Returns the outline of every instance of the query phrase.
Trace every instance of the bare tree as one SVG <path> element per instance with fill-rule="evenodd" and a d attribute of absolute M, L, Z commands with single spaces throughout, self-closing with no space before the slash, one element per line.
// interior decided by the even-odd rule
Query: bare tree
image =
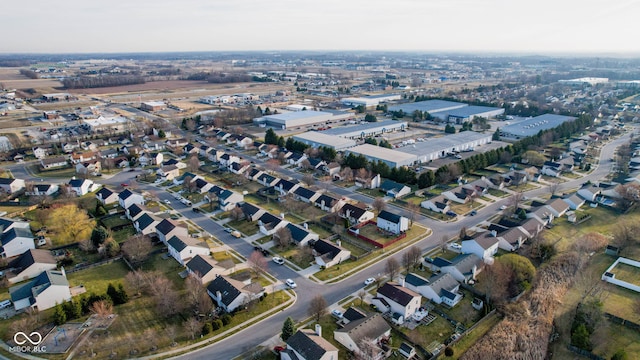
<path fill-rule="evenodd" d="M 275 232 L 273 236 L 273 239 L 277 245 L 278 246 L 282 248 L 284 248 L 290 245 L 292 241 L 292 237 L 291 232 L 287 227 L 282 227 Z"/>
<path fill-rule="evenodd" d="M 461 241 L 465 240 L 467 236 L 467 230 L 464 226 L 460 228 L 459 239 Z"/>
<path fill-rule="evenodd" d="M 200 162 L 197 154 L 194 153 L 189 156 L 187 167 L 190 172 L 194 172 L 198 170 L 200 166 Z"/>
<path fill-rule="evenodd" d="M 96 315 L 97 316 L 102 319 L 106 319 L 109 315 L 113 314 L 113 306 L 110 301 L 102 300 L 100 300 L 93 303 L 90 309 L 91 313 Z"/>
<path fill-rule="evenodd" d="M 254 278 L 259 276 L 260 272 L 266 272 L 268 267 L 266 259 L 261 252 L 256 250 L 252 252 L 248 260 L 248 265 L 252 273 Z"/>
<path fill-rule="evenodd" d="M 313 175 L 309 173 L 304 175 L 301 180 L 303 182 L 309 186 L 311 186 L 315 184 L 316 180 L 313 176 Z"/>
<path fill-rule="evenodd" d="M 382 197 L 378 197 L 373 201 L 372 205 L 373 209 L 377 212 L 375 213 L 378 214 L 383 210 L 385 209 L 387 205 L 383 198 Z"/>
<path fill-rule="evenodd" d="M 163 275 L 156 277 L 150 286 L 158 313 L 167 318 L 177 314 L 182 311 L 184 304 L 174 286 L 172 282 Z"/>
<path fill-rule="evenodd" d="M 418 247 L 414 245 L 407 251 L 409 261 L 409 265 L 414 268 L 418 266 L 421 263 L 422 259 L 422 252 L 419 247 Z"/>
<path fill-rule="evenodd" d="M 146 236 L 141 234 L 137 234 L 129 238 L 122 246 L 122 250 L 124 254 L 130 262 L 134 265 L 139 265 L 145 261 L 149 255 L 152 249 L 152 244 L 150 239 Z"/>
<path fill-rule="evenodd" d="M 342 179 L 347 182 L 349 182 L 353 181 L 354 176 L 353 175 L 353 170 L 349 167 L 348 166 L 341 169 L 339 174 Z"/>
<path fill-rule="evenodd" d="M 189 336 L 192 340 L 194 340 L 196 336 L 200 331 L 202 327 L 202 325 L 196 318 L 192 317 L 185 321 L 184 326 L 185 331 Z"/>
<path fill-rule="evenodd" d="M 283 164 L 282 162 L 276 159 L 269 159 L 271 160 L 267 160 L 266 165 L 265 165 L 268 171 L 272 173 L 273 173 L 277 172 L 280 168 L 281 164 Z"/>
<path fill-rule="evenodd" d="M 165 329 L 166 334 L 169 340 L 170 340 L 170 344 L 171 346 L 175 346 L 176 344 L 177 330 L 175 325 L 168 325 Z"/>
<path fill-rule="evenodd" d="M 518 209 L 518 208 L 522 201 L 524 196 L 523 193 L 519 192 L 515 192 L 509 199 L 509 205 L 512 207 L 512 211 L 515 213 Z"/>
<path fill-rule="evenodd" d="M 388 276 L 390 281 L 394 281 L 395 277 L 396 278 L 400 271 L 400 264 L 395 258 L 391 257 L 389 258 L 388 258 L 385 264 L 385 272 Z"/>
<path fill-rule="evenodd" d="M 487 299 L 495 304 L 499 304 L 506 301 L 509 293 L 508 290 L 508 285 L 512 276 L 512 271 L 501 263 L 496 261 L 491 265 L 485 266 L 485 270 L 483 271 L 485 280 L 480 284 L 485 293 Z"/>
<path fill-rule="evenodd" d="M 229 214 L 230 218 L 234 220 L 235 221 L 237 221 L 243 218 L 244 217 L 244 213 L 241 207 L 236 207 L 232 209 Z"/>
<path fill-rule="evenodd" d="M 316 322 L 319 322 L 320 318 L 324 316 L 327 312 L 327 307 L 328 305 L 325 299 L 322 295 L 317 295 L 310 300 L 308 311 L 308 315 L 312 317 Z"/>
<path fill-rule="evenodd" d="M 188 300 L 195 314 L 205 314 L 209 313 L 212 308 L 213 304 L 211 299 L 207 293 L 206 289 L 195 276 L 189 275 L 186 280 L 186 285 Z"/>
<path fill-rule="evenodd" d="M 305 159 L 301 161 L 299 166 L 303 169 L 306 170 L 312 169 L 311 168 L 311 164 L 309 160 L 307 159 Z"/>
<path fill-rule="evenodd" d="M 134 271 L 130 271 L 125 277 L 126 283 L 132 292 L 137 295 L 141 294 L 144 290 L 147 283 L 147 280 L 145 276 L 145 273 L 140 270 L 136 270 Z"/>
<path fill-rule="evenodd" d="M 440 243 L 441 247 L 441 251 L 444 252 L 448 249 L 447 248 L 448 242 L 450 237 L 448 235 L 444 234 L 445 235 L 442 235 Z"/>
<path fill-rule="evenodd" d="M 363 306 L 364 300 L 367 294 L 367 292 L 363 289 L 361 289 L 358 293 L 357 295 L 360 300 L 360 306 Z"/>
<path fill-rule="evenodd" d="M 409 202 L 407 206 L 409 213 L 410 226 L 412 226 L 417 216 L 420 211 L 420 209 L 419 205 L 412 202 Z"/>
<path fill-rule="evenodd" d="M 552 196 L 553 196 L 558 192 L 560 184 L 557 182 L 551 182 L 548 187 L 548 190 L 551 195 Z"/>

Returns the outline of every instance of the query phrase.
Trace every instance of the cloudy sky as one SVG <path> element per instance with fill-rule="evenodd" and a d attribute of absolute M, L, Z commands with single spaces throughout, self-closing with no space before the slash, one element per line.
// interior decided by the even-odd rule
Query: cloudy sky
<path fill-rule="evenodd" d="M 0 19 L 4 34 L 0 42 L 0 53 L 130 52 L 163 51 L 272 50 L 406 50 L 429 51 L 569 53 L 578 52 L 597 53 L 640 54 L 640 41 L 636 38 L 640 32 L 640 1 L 636 0 L 310 0 L 68 0 L 57 1 L 45 0 L 22 1 L 13 0 L 2 2 Z"/>

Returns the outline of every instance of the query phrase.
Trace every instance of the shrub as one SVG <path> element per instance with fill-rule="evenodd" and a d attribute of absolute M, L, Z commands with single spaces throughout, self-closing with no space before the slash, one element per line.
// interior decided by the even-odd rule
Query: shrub
<path fill-rule="evenodd" d="M 446 347 L 444 352 L 445 356 L 450 357 L 454 355 L 454 351 L 453 348 L 449 347 Z"/>
<path fill-rule="evenodd" d="M 621 349 L 617 351 L 616 352 L 611 358 L 611 360 L 627 360 L 628 358 L 628 357 L 624 349 Z"/>
<path fill-rule="evenodd" d="M 211 322 L 212 328 L 215 331 L 223 327 L 222 321 L 219 319 L 217 319 Z"/>
<path fill-rule="evenodd" d="M 209 334 L 209 333 L 213 332 L 213 327 L 212 323 L 206 322 L 208 323 L 205 323 L 202 329 L 202 334 L 205 335 Z"/>
<path fill-rule="evenodd" d="M 224 326 L 225 326 L 231 323 L 232 317 L 228 314 L 226 314 L 221 317 L 221 321 L 223 325 Z"/>

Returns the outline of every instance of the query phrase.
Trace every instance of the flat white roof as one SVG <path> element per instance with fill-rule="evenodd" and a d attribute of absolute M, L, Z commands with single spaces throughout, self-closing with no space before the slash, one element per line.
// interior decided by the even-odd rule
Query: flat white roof
<path fill-rule="evenodd" d="M 398 111 L 402 110 L 406 114 L 410 114 L 417 110 L 430 112 L 436 112 L 449 110 L 468 106 L 467 104 L 456 102 L 441 100 L 427 100 L 425 101 L 415 102 L 396 105 L 388 107 L 388 111 Z"/>
<path fill-rule="evenodd" d="M 303 140 L 313 142 L 322 145 L 336 148 L 337 149 L 342 149 L 355 146 L 356 142 L 353 140 L 335 136 L 328 135 L 321 132 L 315 131 L 310 131 L 300 134 L 294 135 L 293 138 L 297 140 Z"/>
<path fill-rule="evenodd" d="M 416 161 L 417 157 L 413 154 L 409 154 L 395 150 L 390 149 L 369 144 L 364 144 L 348 149 L 347 152 L 358 154 L 362 154 L 362 155 L 402 165 Z"/>
<path fill-rule="evenodd" d="M 83 120 L 83 122 L 91 126 L 98 126 L 113 125 L 127 123 L 128 119 L 121 117 L 100 117 L 97 119 L 87 119 Z"/>
<path fill-rule="evenodd" d="M 159 101 L 147 101 L 142 103 L 149 106 L 165 106 L 167 105 L 163 102 Z"/>
<path fill-rule="evenodd" d="M 304 111 L 298 111 L 276 114 L 263 116 L 264 119 L 273 120 L 285 121 L 290 121 L 302 119 L 311 118 L 319 116 L 327 116 L 329 117 L 334 115 L 332 113 L 321 111 L 308 110 Z"/>
<path fill-rule="evenodd" d="M 506 134 L 510 134 L 514 136 L 525 137 L 532 136 L 536 134 L 540 131 L 554 128 L 567 121 L 571 121 L 575 119 L 574 117 L 554 114 L 544 114 L 539 116 L 527 119 L 514 124 L 508 125 L 500 128 L 500 132 Z"/>
<path fill-rule="evenodd" d="M 437 138 L 428 138 L 423 142 L 417 142 L 414 144 L 397 148 L 397 151 L 408 154 L 411 154 L 417 156 L 434 153 L 483 139 L 492 137 L 492 133 L 482 133 L 471 131 L 466 131 Z"/>
<path fill-rule="evenodd" d="M 380 129 L 378 130 L 387 129 L 395 129 L 401 127 L 406 128 L 408 123 L 405 121 L 389 120 L 384 121 L 368 123 L 357 125 L 352 126 L 336 127 L 326 130 L 322 131 L 324 134 L 334 136 L 344 136 L 348 135 L 353 136 L 359 136 L 363 132 L 367 133 L 373 130 Z"/>

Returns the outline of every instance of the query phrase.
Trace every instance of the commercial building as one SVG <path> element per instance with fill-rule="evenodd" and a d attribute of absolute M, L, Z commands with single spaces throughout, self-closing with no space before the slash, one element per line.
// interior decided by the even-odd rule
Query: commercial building
<path fill-rule="evenodd" d="M 395 151 L 414 156 L 417 163 L 423 163 L 447 156 L 448 153 L 459 152 L 459 151 L 472 150 L 477 147 L 492 142 L 492 133 L 480 133 L 472 131 L 466 131 L 459 133 L 453 134 L 437 138 L 429 138 L 423 142 L 416 142 L 415 144 L 398 148 Z"/>
<path fill-rule="evenodd" d="M 354 114 L 348 112 L 334 111 L 318 111 L 309 110 L 305 111 L 299 111 L 276 114 L 271 115 L 267 115 L 254 119 L 253 122 L 261 126 L 267 126 L 282 129 L 308 127 L 320 124 L 329 123 L 333 123 L 343 121 L 354 118 Z"/>
<path fill-rule="evenodd" d="M 122 131 L 126 130 L 128 122 L 127 118 L 119 117 L 105 117 L 101 116 L 96 119 L 87 119 L 82 121 L 89 126 L 92 131 L 105 130 L 111 129 L 117 131 Z"/>
<path fill-rule="evenodd" d="M 356 141 L 349 139 L 325 134 L 321 132 L 315 131 L 311 131 L 293 136 L 294 140 L 304 143 L 310 146 L 315 148 L 320 147 L 326 147 L 331 148 L 337 151 L 341 151 L 348 148 L 356 146 Z"/>
<path fill-rule="evenodd" d="M 500 128 L 500 137 L 506 139 L 517 140 L 534 135 L 541 131 L 555 128 L 565 122 L 575 120 L 575 117 L 552 114 L 545 114 L 531 118 L 509 125 Z"/>
<path fill-rule="evenodd" d="M 564 84 L 574 86 L 583 86 L 588 85 L 593 86 L 599 84 L 604 84 L 608 83 L 609 78 L 589 77 L 582 77 L 584 78 L 580 78 L 565 80 L 560 80 L 557 82 Z"/>
<path fill-rule="evenodd" d="M 353 126 L 337 127 L 322 131 L 323 134 L 331 136 L 335 136 L 343 138 L 352 139 L 365 138 L 392 132 L 405 130 L 408 126 L 407 121 L 386 120 L 386 121 L 367 123 Z"/>
<path fill-rule="evenodd" d="M 367 107 L 376 106 L 382 103 L 399 100 L 401 99 L 401 94 L 380 94 L 378 95 L 372 95 L 360 97 L 353 97 L 340 99 L 342 104 L 348 106 L 359 106 L 361 105 Z"/>
<path fill-rule="evenodd" d="M 455 109 L 463 108 L 468 106 L 467 104 L 456 102 L 441 100 L 427 100 L 425 101 L 415 102 L 396 105 L 388 107 L 388 111 L 391 112 L 395 111 L 396 112 L 402 110 L 406 114 L 411 114 L 417 110 L 430 113 L 449 111 Z"/>
<path fill-rule="evenodd" d="M 397 168 L 404 166 L 412 166 L 417 160 L 417 156 L 415 155 L 369 144 L 364 144 L 345 150 L 346 155 L 352 153 L 355 155 L 361 155 L 373 162 L 382 161 L 388 165 L 388 166 Z"/>
<path fill-rule="evenodd" d="M 141 110 L 154 112 L 152 111 L 158 111 L 166 109 L 167 105 L 163 102 L 159 101 L 151 101 L 149 102 L 145 102 L 141 103 Z"/>
<path fill-rule="evenodd" d="M 431 115 L 444 121 L 447 121 L 452 123 L 461 124 L 467 121 L 471 121 L 475 117 L 493 118 L 504 113 L 505 109 L 503 108 L 480 106 L 468 106 L 460 108 L 445 111 L 435 112 L 430 112 Z"/>

